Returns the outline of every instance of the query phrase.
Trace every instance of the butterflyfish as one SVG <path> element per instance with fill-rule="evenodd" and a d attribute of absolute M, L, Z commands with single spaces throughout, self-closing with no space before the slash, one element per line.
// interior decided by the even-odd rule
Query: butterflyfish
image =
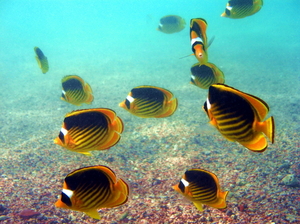
<path fill-rule="evenodd" d="M 193 84 L 199 87 L 204 89 L 208 89 L 210 85 L 217 83 L 224 83 L 225 81 L 224 75 L 222 71 L 215 65 L 212 63 L 207 62 L 206 64 L 197 63 L 192 66 L 191 69 L 191 84 Z"/>
<path fill-rule="evenodd" d="M 117 144 L 121 138 L 121 134 L 123 131 L 123 123 L 120 117 L 118 117 L 114 111 L 110 109 L 102 108 L 97 108 L 93 109 L 86 109 L 73 111 L 65 115 L 64 122 L 57 138 L 55 138 L 54 143 L 59 145 L 69 150 L 87 155 L 91 155 L 89 151 L 98 150 L 103 150 L 108 149 Z"/>
<path fill-rule="evenodd" d="M 202 64 L 203 64 L 207 63 L 208 59 L 208 54 L 207 50 L 208 46 L 206 31 L 207 27 L 207 23 L 205 19 L 200 18 L 190 19 L 190 38 L 192 49 L 193 52 L 198 61 Z"/>
<path fill-rule="evenodd" d="M 171 34 L 174 33 L 179 32 L 184 29 L 186 24 L 185 20 L 181 17 L 176 15 L 169 15 L 161 18 L 157 30 L 167 34 Z"/>
<path fill-rule="evenodd" d="M 139 86 L 132 89 L 125 100 L 118 105 L 131 113 L 139 117 L 146 118 L 154 117 L 155 118 L 161 118 L 170 116 L 176 111 L 178 104 L 177 98 L 174 98 L 172 93 L 165 89 L 159 87 L 151 86 Z"/>
<path fill-rule="evenodd" d="M 44 75 L 47 71 L 48 73 L 49 67 L 47 58 L 40 49 L 41 48 L 35 47 L 34 46 L 34 50 L 36 55 L 35 57 L 37 61 L 39 67 L 42 71 L 42 72 Z"/>
<path fill-rule="evenodd" d="M 126 203 L 128 199 L 129 193 L 129 188 L 127 184 L 124 180 L 117 178 L 113 170 L 106 166 L 98 165 L 96 166 L 92 166 L 80 168 L 75 170 L 67 175 L 64 180 L 63 187 L 60 198 L 55 204 L 56 207 L 61 208 L 84 212 L 86 214 L 91 217 L 95 219 L 100 219 L 100 216 L 96 209 L 107 208 L 111 208 L 119 206 Z"/>
<path fill-rule="evenodd" d="M 225 138 L 231 141 L 235 141 L 252 151 L 257 152 L 262 152 L 267 148 L 268 144 L 266 137 L 270 139 L 272 143 L 274 142 L 275 124 L 272 116 L 265 120 L 266 117 L 269 111 L 269 107 L 265 101 L 255 96 L 243 92 L 224 84 L 214 84 L 209 87 L 208 97 L 203 107 L 209 118 L 212 125 L 216 127 Z"/>
<path fill-rule="evenodd" d="M 263 0 L 229 0 L 226 6 L 225 11 L 220 15 L 223 17 L 225 17 L 235 19 L 243 18 L 249 16 L 250 16 L 256 13 L 260 10 L 263 5 Z"/>
<path fill-rule="evenodd" d="M 184 196 L 189 200 L 191 200 L 198 210 L 203 211 L 203 204 L 214 208 L 223 209 L 227 207 L 226 202 L 226 198 L 229 191 L 221 192 L 218 179 L 216 175 L 206 170 L 202 169 L 191 169 L 186 171 L 179 183 L 172 188 Z"/>
<path fill-rule="evenodd" d="M 94 99 L 93 95 L 92 90 L 89 84 L 84 82 L 84 80 L 80 77 L 76 75 L 68 75 L 63 78 L 61 82 L 62 82 L 62 92 L 61 99 L 65 101 L 74 105 L 80 106 L 83 103 L 90 104 L 93 100 Z"/>

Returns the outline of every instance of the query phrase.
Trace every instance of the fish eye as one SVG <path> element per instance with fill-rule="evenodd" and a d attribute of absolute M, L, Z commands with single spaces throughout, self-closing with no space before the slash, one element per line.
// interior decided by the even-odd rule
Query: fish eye
<path fill-rule="evenodd" d="M 203 55 L 202 54 L 202 53 L 199 53 L 198 55 L 201 59 Z"/>

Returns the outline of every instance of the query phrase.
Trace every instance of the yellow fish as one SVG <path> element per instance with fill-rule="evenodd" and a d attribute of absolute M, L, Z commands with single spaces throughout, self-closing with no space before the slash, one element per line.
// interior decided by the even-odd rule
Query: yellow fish
<path fill-rule="evenodd" d="M 207 62 L 206 64 L 197 63 L 192 66 L 191 69 L 191 74 L 192 72 L 191 79 L 191 84 L 193 84 L 199 87 L 204 89 L 208 89 L 210 85 L 217 83 L 224 83 L 225 81 L 224 75 L 222 71 L 215 65 L 211 63 Z"/>
<path fill-rule="evenodd" d="M 61 99 L 65 101 L 74 105 L 80 106 L 83 103 L 89 104 L 92 102 L 94 98 L 92 94 L 92 90 L 89 84 L 84 82 L 84 80 L 78 76 L 74 75 L 67 75 L 69 76 L 65 76 L 62 80 L 62 94 Z"/>
<path fill-rule="evenodd" d="M 208 171 L 201 169 L 191 169 L 186 171 L 179 183 L 172 188 L 184 196 L 189 200 L 192 201 L 198 210 L 203 211 L 203 204 L 207 205 L 214 208 L 223 209 L 227 207 L 226 202 L 226 198 L 229 191 L 221 192 L 218 179 L 216 175 Z"/>
<path fill-rule="evenodd" d="M 225 17 L 235 19 L 243 18 L 249 16 L 250 16 L 256 13 L 260 10 L 263 5 L 263 0 L 229 0 L 226 6 L 225 11 L 220 15 L 223 17 Z"/>
<path fill-rule="evenodd" d="M 151 86 L 139 86 L 132 89 L 125 100 L 118 105 L 128 111 L 134 115 L 144 118 L 148 118 L 152 117 L 159 118 L 166 117 L 170 116 L 176 111 L 178 104 L 177 98 L 173 98 L 173 94 L 169 91 L 165 89 L 159 87 Z"/>
<path fill-rule="evenodd" d="M 97 150 L 103 150 L 108 149 L 118 143 L 120 139 L 124 128 L 122 120 L 117 116 L 113 110 L 102 108 L 98 108 L 92 109 L 77 110 L 70 113 L 66 115 L 59 134 L 57 138 L 55 138 L 54 143 L 59 145 L 69 150 L 87 155 L 91 155 L 88 151 Z"/>
<path fill-rule="evenodd" d="M 193 52 L 198 61 L 202 64 L 204 64 L 208 62 L 208 54 L 207 49 L 209 45 L 207 41 L 206 31 L 207 27 L 207 23 L 205 19 L 200 18 L 190 19 L 190 37 L 192 49 Z"/>
<path fill-rule="evenodd" d="M 214 84 L 209 87 L 208 97 L 207 100 L 204 104 L 203 108 L 210 120 L 210 123 L 217 128 L 222 135 L 227 139 L 231 141 L 236 141 L 250 150 L 257 152 L 262 152 L 267 148 L 268 144 L 265 135 L 270 139 L 272 143 L 274 142 L 275 124 L 272 116 L 265 120 L 264 120 L 269 112 L 269 108 L 266 102 L 257 97 L 240 91 L 224 84 Z"/>
<path fill-rule="evenodd" d="M 48 73 L 49 67 L 47 58 L 43 53 L 38 47 L 34 47 L 34 50 L 36 54 L 35 58 L 36 58 L 38 65 L 42 71 L 42 72 L 44 75 L 47 71 Z"/>
<path fill-rule="evenodd" d="M 116 175 L 110 168 L 106 166 L 99 165 L 95 166 L 86 167 L 75 170 L 67 175 L 64 181 L 63 188 L 60 199 L 55 203 L 56 207 L 74 210 L 83 212 L 89 216 L 95 219 L 100 219 L 100 215 L 98 214 L 97 209 L 104 208 L 110 208 L 119 206 L 127 202 L 129 193 L 129 188 L 126 182 L 121 179 L 117 179 Z"/>
<path fill-rule="evenodd" d="M 174 33 L 179 32 L 185 28 L 185 24 L 186 24 L 185 20 L 179 16 L 175 15 L 167 15 L 169 16 L 165 16 L 160 19 L 160 22 L 158 27 L 157 30 L 167 34 L 171 34 Z"/>

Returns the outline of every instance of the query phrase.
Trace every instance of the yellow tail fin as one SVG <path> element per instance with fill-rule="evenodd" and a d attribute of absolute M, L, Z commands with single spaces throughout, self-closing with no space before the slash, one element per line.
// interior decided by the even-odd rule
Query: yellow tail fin
<path fill-rule="evenodd" d="M 262 131 L 270 140 L 273 144 L 274 143 L 275 127 L 274 119 L 272 115 L 271 117 L 267 119 L 267 120 L 263 122 L 264 124 L 262 128 L 263 128 Z"/>

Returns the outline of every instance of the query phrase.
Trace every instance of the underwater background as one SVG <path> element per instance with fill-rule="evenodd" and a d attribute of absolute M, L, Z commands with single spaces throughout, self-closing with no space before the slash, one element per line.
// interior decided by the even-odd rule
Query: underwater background
<path fill-rule="evenodd" d="M 299 160 L 300 102 L 300 37 L 299 2 L 295 0 L 265 0 L 262 9 L 254 15 L 241 19 L 232 19 L 221 17 L 227 2 L 219 0 L 176 1 L 116 0 L 112 1 L 0 0 L 0 86 L 1 90 L 0 119 L 0 223 L 300 223 L 300 164 Z M 226 84 L 262 99 L 268 103 L 271 115 L 275 118 L 275 143 L 269 145 L 264 153 L 255 153 L 235 142 L 228 141 L 213 127 L 209 125 L 207 116 L 201 109 L 207 97 L 207 91 L 190 84 L 190 68 L 196 61 L 194 56 L 178 59 L 192 53 L 189 34 L 189 21 L 193 18 L 203 18 L 208 22 L 207 37 L 216 36 L 209 49 L 209 61 L 215 64 L 224 72 Z M 80 212 L 55 208 L 54 204 L 60 194 L 65 176 L 73 170 L 90 165 L 105 165 L 111 168 L 131 186 L 131 196 L 127 203 L 120 207 L 99 210 L 101 220 L 95 220 Z M 88 108 L 111 108 L 122 118 L 125 128 L 119 143 L 109 150 L 93 151 L 91 157 L 67 150 L 52 143 L 59 133 L 65 114 L 74 110 Z M 172 189 L 186 170 L 192 168 L 200 168 L 209 170 L 218 176 L 222 190 L 229 191 L 226 209 L 219 210 L 206 206 L 203 212 L 198 211 L 192 204 Z M 132 88 L 140 85 L 152 85 L 169 89 L 178 99 L 178 110 L 170 117 L 157 119 L 136 117 L 118 106 Z M 78 75 L 91 85 L 95 99 L 91 105 L 74 106 L 61 100 L 61 78 L 73 74 Z M 166 34 L 156 30 L 161 17 L 172 14 L 181 16 L 188 23 L 183 31 L 172 34 Z M 49 71 L 43 75 L 37 64 L 33 49 L 36 45 L 41 48 L 49 61 Z M 20 215 L 29 208 L 35 215 L 30 217 Z"/>

